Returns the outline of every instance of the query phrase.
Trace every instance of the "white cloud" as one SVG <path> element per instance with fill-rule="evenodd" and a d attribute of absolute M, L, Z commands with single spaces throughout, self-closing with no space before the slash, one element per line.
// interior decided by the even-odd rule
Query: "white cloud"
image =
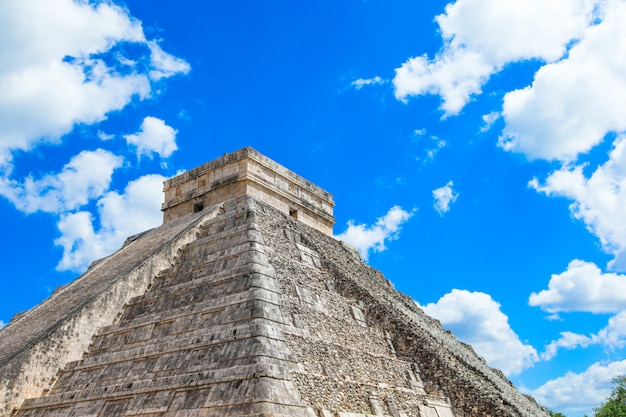
<path fill-rule="evenodd" d="M 447 116 L 459 113 L 472 96 L 481 93 L 481 88 L 493 73 L 500 71 L 507 63 L 536 58 L 549 62 L 555 61 L 565 54 L 567 46 L 574 40 L 579 39 L 592 21 L 595 2 L 591 0 L 558 0 L 547 2 L 539 0 L 511 0 L 504 3 L 497 0 L 460 0 L 446 5 L 445 13 L 436 17 L 445 45 L 433 60 L 425 56 L 411 58 L 396 70 L 396 75 L 393 81 L 397 98 L 405 101 L 409 95 L 438 94 L 443 100 L 441 107 Z"/>
<path fill-rule="evenodd" d="M 587 412 L 601 404 L 612 391 L 612 379 L 620 375 L 626 374 L 626 360 L 607 364 L 595 363 L 582 373 L 569 372 L 561 377 L 549 381 L 540 387 L 529 392 L 539 403 L 555 410 L 566 413 Z"/>
<path fill-rule="evenodd" d="M 121 109 L 129 103 L 133 97 L 146 98 L 151 94 L 149 71 L 160 71 L 162 77 L 185 71 L 179 60 L 162 52 L 154 42 L 145 39 L 140 22 L 130 17 L 126 10 L 108 1 L 95 4 L 70 0 L 6 0 L 0 3 L 0 40 L 4 46 L 0 50 L 0 158 L 0 164 L 6 164 L 11 158 L 11 152 L 15 150 L 29 150 L 40 142 L 56 143 L 78 123 L 92 124 L 103 120 L 109 112 Z M 113 50 L 124 41 L 145 46 L 144 59 L 132 60 Z M 143 69 L 137 62 L 151 61 Z M 104 60 L 101 54 L 107 54 L 112 59 Z"/>
<path fill-rule="evenodd" d="M 365 86 L 372 85 L 379 85 L 387 83 L 388 81 L 383 79 L 379 76 L 375 76 L 375 77 L 368 79 L 359 78 L 351 83 L 351 86 L 355 87 L 355 89 L 359 90 Z"/>
<path fill-rule="evenodd" d="M 397 205 L 390 209 L 386 215 L 378 219 L 374 225 L 356 224 L 350 219 L 347 230 L 335 237 L 338 239 L 343 240 L 354 246 L 358 251 L 363 259 L 367 261 L 370 252 L 380 252 L 386 250 L 385 242 L 397 239 L 402 225 L 413 215 L 413 212 L 407 212 Z"/>
<path fill-rule="evenodd" d="M 455 289 L 440 298 L 437 303 L 430 303 L 422 307 L 427 314 L 441 321 L 446 328 L 452 331 L 458 339 L 471 345 L 479 355 L 483 356 L 491 366 L 499 369 L 508 375 L 514 375 L 530 367 L 539 360 L 536 350 L 531 346 L 523 343 L 509 325 L 508 318 L 500 309 L 500 304 L 493 300 L 489 294 Z"/>
<path fill-rule="evenodd" d="M 149 41 L 148 46 L 151 52 L 150 59 L 154 69 L 149 72 L 150 78 L 157 81 L 163 78 L 167 78 L 179 74 L 187 74 L 191 68 L 187 62 L 164 51 L 161 48 L 155 41 Z"/>
<path fill-rule="evenodd" d="M 432 191 L 432 193 L 434 200 L 434 208 L 441 216 L 450 210 L 450 204 L 455 202 L 459 195 L 459 193 L 455 193 L 452 187 L 454 185 L 452 181 L 450 181 L 444 186 L 439 188 Z"/>
<path fill-rule="evenodd" d="M 7 325 L 1 320 L 0 321 L 0 329 L 1 329 Z"/>
<path fill-rule="evenodd" d="M 162 198 L 162 185 L 165 177 L 158 175 L 146 175 L 128 184 L 123 194 L 113 191 L 107 193 L 98 201 L 99 229 L 95 225 L 93 214 L 84 211 L 63 215 L 57 225 L 61 235 L 54 243 L 63 248 L 63 257 L 57 266 L 57 270 L 65 270 L 82 271 L 94 260 L 109 255 L 121 246 L 126 237 L 160 225 L 162 221 L 162 215 L 160 209 Z"/>
<path fill-rule="evenodd" d="M 578 348 L 586 348 L 593 345 L 602 345 L 610 349 L 623 348 L 626 344 L 626 310 L 621 312 L 610 318 L 607 325 L 596 334 L 587 335 L 583 335 L 571 332 L 562 332 L 560 338 L 548 344 L 541 356 L 543 360 L 550 360 L 555 357 L 559 349 L 565 349 L 572 350 Z"/>
<path fill-rule="evenodd" d="M 611 273 L 604 273 L 593 263 L 573 259 L 569 264 L 566 271 L 560 274 L 552 274 L 547 290 L 543 290 L 538 293 L 532 293 L 529 298 L 529 305 L 534 306 L 539 306 L 545 311 L 553 313 L 564 312 L 614 313 L 626 309 L 626 275 Z"/>
<path fill-rule="evenodd" d="M 486 82 L 494 68 L 485 63 L 479 54 L 466 51 L 447 51 L 440 55 L 433 61 L 429 61 L 427 56 L 423 56 L 411 58 L 400 67 L 396 69 L 396 74 L 393 80 L 396 99 L 406 101 L 407 96 L 415 95 L 432 94 L 440 95 L 443 100 L 441 108 L 448 115 L 456 115 L 469 102 L 471 95 L 480 93 L 482 84 Z"/>
<path fill-rule="evenodd" d="M 595 337 L 600 342 L 606 346 L 613 348 L 623 348 L 626 344 L 626 310 L 625 310 L 610 318 L 606 327 L 601 330 Z"/>
<path fill-rule="evenodd" d="M 626 130 L 626 109 L 623 98 L 626 94 L 626 62 L 623 58 L 626 54 L 626 27 L 622 24 L 626 18 L 626 3 L 619 1 L 607 1 L 599 24 L 588 28 L 579 43 L 572 47 L 567 58 L 555 63 L 544 66 L 536 74 L 532 86 L 510 92 L 504 97 L 503 112 L 506 124 L 500 143 L 505 149 L 524 153 L 529 158 L 555 159 L 565 161 L 575 160 L 580 153 L 584 153 L 600 142 L 607 133 Z"/>
<path fill-rule="evenodd" d="M 541 359 L 548 361 L 555 357 L 558 349 L 563 348 L 571 350 L 580 347 L 585 348 L 596 343 L 593 337 L 583 335 L 567 331 L 565 332 L 561 332 L 561 338 L 547 345 L 545 351 L 541 355 Z"/>
<path fill-rule="evenodd" d="M 32 213 L 38 211 L 53 213 L 59 213 L 76 209 L 86 204 L 91 200 L 99 197 L 108 190 L 114 170 L 122 165 L 122 158 L 102 149 L 94 151 L 82 151 L 68 162 L 58 174 L 48 174 L 39 179 L 34 179 L 31 175 L 20 182 L 6 178 L 0 178 L 0 194 L 13 203 L 17 209 L 27 213 Z"/>
<path fill-rule="evenodd" d="M 609 267 L 619 271 L 626 271 L 626 210 L 622 209 L 626 206 L 626 136 L 621 136 L 614 141 L 614 147 L 609 156 L 608 161 L 601 165 L 587 178 L 584 172 L 584 166 L 565 166 L 549 175 L 544 184 L 539 184 L 539 180 L 533 179 L 528 185 L 549 196 L 561 196 L 573 200 L 570 209 L 573 216 L 583 221 L 589 230 L 599 238 L 605 250 L 615 256 Z"/>
<path fill-rule="evenodd" d="M 584 335 L 571 332 L 562 332 L 559 339 L 551 342 L 546 348 L 541 359 L 549 360 L 556 356 L 558 349 L 568 349 L 585 348 L 592 345 L 600 344 L 610 348 L 620 348 L 626 345 L 626 275 L 611 273 L 604 273 L 593 263 L 573 259 L 568 266 L 567 270 L 560 274 L 552 275 L 547 289 L 530 295 L 529 304 L 533 306 L 539 306 L 545 311 L 556 314 L 560 312 L 586 312 L 598 314 L 617 313 L 608 320 L 607 325 L 596 334 Z"/>
<path fill-rule="evenodd" d="M 482 116 L 483 124 L 480 129 L 480 132 L 484 133 L 485 132 L 489 131 L 491 128 L 495 123 L 495 122 L 501 118 L 501 114 L 498 112 L 492 112 Z"/>
<path fill-rule="evenodd" d="M 124 136 L 128 144 L 136 147 L 138 159 L 143 155 L 151 157 L 154 152 L 163 158 L 169 157 L 173 152 L 177 150 L 176 138 L 177 130 L 165 124 L 164 120 L 149 116 L 144 118 L 141 127 L 141 131 L 134 134 L 130 134 Z"/>

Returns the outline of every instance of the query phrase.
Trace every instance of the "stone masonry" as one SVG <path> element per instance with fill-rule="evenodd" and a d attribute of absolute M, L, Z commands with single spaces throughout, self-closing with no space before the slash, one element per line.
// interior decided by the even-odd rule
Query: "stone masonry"
<path fill-rule="evenodd" d="M 530 397 L 520 394 L 502 373 L 489 367 L 477 354 L 421 311 L 410 298 L 394 290 L 381 273 L 366 265 L 352 247 L 334 239 L 323 222 L 302 221 L 301 189 L 293 186 L 278 203 L 267 194 L 232 194 L 210 184 L 201 192 L 188 192 L 188 200 L 196 203 L 168 219 L 162 226 L 130 239 L 120 251 L 92 266 L 84 275 L 60 290 L 43 303 L 10 322 L 0 335 L 0 417 L 139 416 L 143 417 L 284 416 L 356 417 L 377 416 L 408 417 L 548 416 Z M 332 220 L 332 197 L 320 189 L 310 187 L 329 201 L 323 220 Z M 222 167 L 242 158 L 228 154 L 212 166 Z M 187 187 L 197 174 L 169 181 Z M 224 201 L 212 201 L 211 189 L 227 196 Z M 259 158 L 249 147 L 243 153 Z M 165 212 L 171 207 L 166 196 Z M 179 199 L 176 206 L 187 204 Z"/>

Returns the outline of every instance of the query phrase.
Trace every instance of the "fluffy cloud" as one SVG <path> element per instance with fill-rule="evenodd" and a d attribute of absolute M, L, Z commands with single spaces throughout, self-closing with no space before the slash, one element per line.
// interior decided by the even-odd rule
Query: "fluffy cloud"
<path fill-rule="evenodd" d="M 415 95 L 432 94 L 441 95 L 443 102 L 440 108 L 448 115 L 457 115 L 469 100 L 472 94 L 477 94 L 481 92 L 481 87 L 494 69 L 486 63 L 478 53 L 466 51 L 449 50 L 438 56 L 431 62 L 426 55 L 412 58 L 396 69 L 396 74 L 393 80 L 396 99 L 406 101 L 407 96 Z"/>
<path fill-rule="evenodd" d="M 440 320 L 445 327 L 450 330 L 462 341 L 471 345 L 479 355 L 483 356 L 491 366 L 500 369 L 507 375 L 517 374 L 529 367 L 539 360 L 536 350 L 531 346 L 523 343 L 509 325 L 508 318 L 500 309 L 500 304 L 494 301 L 491 296 L 485 293 L 454 289 L 449 293 L 440 298 L 437 303 L 430 303 L 422 307 L 427 314 Z"/>
<path fill-rule="evenodd" d="M 356 247 L 362 258 L 367 261 L 370 252 L 380 252 L 386 250 L 385 242 L 397 239 L 402 225 L 411 217 L 413 213 L 403 210 L 400 206 L 395 206 L 390 209 L 386 215 L 378 219 L 374 225 L 355 224 L 352 220 L 348 222 L 348 227 L 346 231 L 336 236 L 336 238 L 347 242 Z"/>
<path fill-rule="evenodd" d="M 0 165 L 10 160 L 12 150 L 28 150 L 40 142 L 57 142 L 78 123 L 92 124 L 104 119 L 109 112 L 123 108 L 134 97 L 145 98 L 151 94 L 150 80 L 188 71 L 183 61 L 163 52 L 154 41 L 146 41 L 140 22 L 130 17 L 126 10 L 110 2 L 87 3 L 70 0 L 7 0 L 0 3 L 0 39 L 5 46 L 0 51 Z M 123 47 L 124 43 L 133 43 L 144 47 L 145 54 L 135 57 L 127 57 Z"/>
<path fill-rule="evenodd" d="M 601 330 L 595 337 L 600 343 L 612 348 L 620 348 L 626 346 L 626 310 L 625 310 L 610 318 L 606 327 Z"/>
<path fill-rule="evenodd" d="M 5 327 L 6 324 L 1 320 L 0 321 L 0 328 L 1 330 L 4 326 Z"/>
<path fill-rule="evenodd" d="M 585 348 L 592 345 L 602 345 L 611 349 L 622 348 L 626 345 L 626 310 L 621 312 L 610 318 L 607 325 L 596 334 L 592 334 L 588 336 L 569 332 L 561 332 L 561 338 L 550 343 L 542 354 L 542 359 L 549 360 L 556 356 L 557 351 L 562 348 L 571 350 L 578 348 Z"/>
<path fill-rule="evenodd" d="M 620 132 L 626 129 L 626 109 L 623 98 L 626 94 L 626 62 L 623 58 L 626 53 L 626 27 L 622 24 L 626 18 L 626 3 L 619 1 L 608 1 L 602 11 L 600 23 L 588 28 L 579 43 L 572 47 L 566 59 L 542 67 L 536 74 L 532 86 L 510 92 L 504 97 L 503 114 L 506 124 L 500 143 L 505 149 L 522 152 L 530 158 L 554 159 L 566 161 L 575 160 L 578 154 L 587 152 L 609 132 L 615 131 Z"/>
<path fill-rule="evenodd" d="M 176 139 L 177 130 L 165 124 L 163 120 L 153 117 L 148 116 L 143 120 L 140 131 L 134 134 L 126 135 L 125 138 L 128 144 L 136 147 L 138 159 L 143 155 L 151 157 L 154 152 L 163 158 L 169 157 L 173 152 L 177 150 Z"/>
<path fill-rule="evenodd" d="M 584 335 L 571 332 L 562 332 L 559 339 L 551 342 L 546 348 L 541 359 L 549 360 L 556 356 L 558 349 L 568 349 L 585 348 L 592 345 L 601 345 L 611 348 L 620 348 L 626 345 L 626 276 L 614 273 L 604 273 L 593 263 L 577 260 L 573 260 L 568 266 L 567 270 L 560 274 L 552 275 L 547 289 L 530 295 L 529 300 L 530 305 L 537 306 L 550 313 L 568 312 L 617 313 L 609 319 L 607 325 L 596 334 Z"/>
<path fill-rule="evenodd" d="M 607 252 L 614 254 L 615 258 L 609 266 L 615 270 L 626 271 L 626 211 L 622 208 L 626 207 L 626 136 L 621 136 L 614 141 L 614 148 L 610 153 L 608 161 L 601 165 L 587 178 L 582 165 L 566 166 L 550 174 L 542 185 L 536 178 L 530 182 L 530 186 L 549 196 L 561 196 L 573 200 L 570 209 L 573 216 L 583 221 L 591 232 L 597 236 Z"/>
<path fill-rule="evenodd" d="M 548 361 L 555 357 L 558 350 L 562 348 L 569 349 L 574 349 L 580 347 L 584 348 L 596 343 L 595 338 L 571 332 L 561 332 L 561 338 L 547 345 L 545 351 L 541 355 L 541 359 Z"/>
<path fill-rule="evenodd" d="M 459 0 L 447 5 L 445 13 L 436 17 L 445 45 L 433 60 L 424 55 L 412 58 L 396 69 L 396 75 L 393 81 L 397 98 L 404 101 L 409 96 L 428 94 L 439 94 L 443 101 L 441 107 L 447 116 L 457 114 L 474 95 L 480 93 L 482 87 L 492 74 L 502 69 L 507 63 L 536 58 L 549 62 L 556 61 L 565 54 L 567 46 L 574 40 L 579 39 L 592 21 L 595 2 L 591 0 L 559 0 L 548 2 L 537 0 L 513 0 L 503 3 L 496 0 Z"/>
<path fill-rule="evenodd" d="M 435 209 L 441 216 L 450 210 L 450 204 L 455 202 L 460 194 L 454 192 L 452 187 L 454 185 L 452 181 L 450 181 L 444 186 L 439 188 L 432 191 L 432 194 L 434 199 L 434 203 L 433 205 Z"/>
<path fill-rule="evenodd" d="M 146 39 L 141 22 L 130 16 L 128 10 L 110 1 L 42 0 L 7 0 L 0 3 L 0 91 L 0 193 L 23 212 L 44 211 L 59 216 L 57 225 L 61 234 L 56 243 L 65 249 L 59 268 L 79 270 L 94 258 L 102 256 L 117 248 L 125 236 L 160 223 L 161 176 L 146 176 L 128 185 L 123 195 L 109 191 L 114 170 L 121 166 L 123 158 L 103 150 L 81 152 L 70 160 L 57 174 L 33 174 L 24 178 L 11 178 L 12 174 L 21 170 L 13 169 L 12 153 L 18 150 L 29 151 L 43 143 L 57 143 L 78 124 L 95 124 L 105 119 L 110 112 L 122 109 L 134 99 L 143 99 L 150 96 L 156 82 L 175 75 L 189 73 L 189 64 L 163 50 L 156 41 Z M 158 154 L 166 158 L 176 150 L 175 131 L 161 120 L 148 117 L 143 122 L 141 131 L 126 138 L 137 150 L 138 155 Z M 87 213 L 85 206 L 98 201 L 98 214 Z M 100 131 L 97 136 L 103 141 L 116 137 Z"/>
<path fill-rule="evenodd" d="M 20 182 L 6 178 L 0 178 L 0 194 L 13 203 L 16 208 L 26 213 L 41 211 L 51 213 L 59 213 L 76 209 L 88 203 L 91 199 L 98 198 L 109 189 L 113 172 L 117 168 L 121 166 L 123 159 L 105 150 L 99 149 L 95 151 L 82 151 L 71 159 L 58 174 L 48 174 L 39 179 L 34 179 L 31 175 Z"/>
<path fill-rule="evenodd" d="M 576 373 L 568 372 L 563 376 L 547 382 L 540 387 L 529 392 L 539 403 L 556 410 L 566 413 L 571 413 L 587 411 L 603 402 L 610 393 L 612 388 L 611 379 L 626 373 L 626 360 L 607 364 L 595 363 L 582 373 Z"/>
<path fill-rule="evenodd" d="M 126 237 L 160 225 L 162 218 L 160 207 L 162 200 L 162 185 L 165 177 L 158 175 L 146 175 L 128 184 L 123 194 L 113 191 L 107 193 L 98 202 L 98 213 L 99 227 L 95 226 L 96 222 L 92 213 L 84 211 L 63 215 L 57 225 L 61 235 L 54 243 L 63 248 L 63 257 L 57 266 L 57 270 L 70 270 L 79 271 L 83 270 L 94 260 L 108 255 L 120 247 Z"/>
<path fill-rule="evenodd" d="M 564 312 L 614 313 L 626 309 L 626 275 L 611 273 L 604 273 L 593 263 L 578 260 L 574 260 L 569 263 L 567 270 L 560 274 L 553 274 L 549 282 L 547 290 L 543 290 L 538 293 L 532 293 L 529 298 L 529 305 L 534 306 L 539 306 L 545 311 L 553 313 Z"/>

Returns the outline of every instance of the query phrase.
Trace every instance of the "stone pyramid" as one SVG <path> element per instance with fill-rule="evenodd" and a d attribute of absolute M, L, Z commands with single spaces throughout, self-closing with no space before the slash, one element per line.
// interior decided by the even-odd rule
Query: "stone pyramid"
<path fill-rule="evenodd" d="M 354 249 L 332 237 L 333 196 L 250 148 L 242 149 L 165 182 L 164 225 L 128 239 L 118 252 L 93 264 L 83 275 L 34 308 L 17 316 L 0 333 L 0 417 L 95 417 L 122 416 L 157 417 L 271 416 L 340 417 L 391 416 L 395 417 L 548 416 L 531 398 L 520 394 L 506 378 L 419 309 L 410 298 L 398 292 L 382 274 L 365 264 Z"/>

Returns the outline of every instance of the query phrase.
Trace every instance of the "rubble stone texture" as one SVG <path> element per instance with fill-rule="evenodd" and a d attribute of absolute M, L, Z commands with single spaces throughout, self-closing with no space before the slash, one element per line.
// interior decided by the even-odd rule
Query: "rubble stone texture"
<path fill-rule="evenodd" d="M 273 183 L 291 173 L 249 148 L 226 156 L 211 164 L 221 167 L 238 162 L 230 184 L 232 192 L 209 182 L 203 194 L 187 189 L 187 201 L 180 192 L 176 204 L 165 198 L 165 224 L 130 239 L 117 253 L 93 265 L 82 277 L 62 288 L 37 307 L 15 318 L 0 334 L 0 416 L 38 417 L 103 416 L 178 417 L 249 416 L 362 417 L 371 415 L 400 417 L 547 416 L 547 412 L 528 397 L 520 394 L 501 372 L 490 368 L 475 352 L 422 312 L 410 298 L 394 290 L 382 274 L 365 264 L 354 249 L 328 234 L 328 220 L 332 218 L 332 198 L 324 190 L 303 185 L 314 192 L 303 199 L 301 189 L 292 185 L 293 194 L 278 196 Z M 255 182 L 254 175 L 243 171 L 261 161 L 266 182 L 253 193 L 241 193 L 242 181 Z M 325 197 L 323 221 L 301 221 L 303 211 L 313 218 L 310 202 L 318 194 Z M 196 174 L 168 181 L 186 187 L 208 171 L 203 168 Z M 213 192 L 221 194 L 223 201 L 214 201 Z"/>

